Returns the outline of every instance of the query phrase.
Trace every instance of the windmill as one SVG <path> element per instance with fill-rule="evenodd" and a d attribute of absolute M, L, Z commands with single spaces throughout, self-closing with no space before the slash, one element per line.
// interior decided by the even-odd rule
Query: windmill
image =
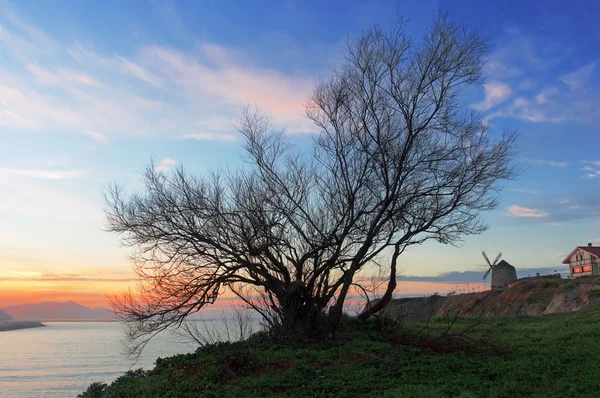
<path fill-rule="evenodd" d="M 484 282 L 490 273 L 492 274 L 491 288 L 496 289 L 510 286 L 512 284 L 517 280 L 516 268 L 504 260 L 499 261 L 503 253 L 499 253 L 492 263 L 484 251 L 482 251 L 482 254 L 489 267 L 489 268 L 483 276 Z"/>
<path fill-rule="evenodd" d="M 482 251 L 482 254 L 484 258 L 489 266 L 489 268 L 486 272 L 483 277 L 483 280 L 487 280 L 486 279 L 491 271 L 493 271 L 494 267 L 496 266 L 499 259 L 501 258 L 502 254 L 503 253 L 499 253 L 493 262 L 491 262 L 485 252 L 486 251 Z"/>

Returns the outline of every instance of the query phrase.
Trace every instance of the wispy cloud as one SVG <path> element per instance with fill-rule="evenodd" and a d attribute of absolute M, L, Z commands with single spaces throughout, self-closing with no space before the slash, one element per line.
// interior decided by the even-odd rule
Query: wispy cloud
<path fill-rule="evenodd" d="M 585 172 L 585 173 L 582 178 L 591 179 L 600 179 L 600 161 L 582 161 L 583 164 L 589 164 L 589 166 L 584 167 L 580 169 Z"/>
<path fill-rule="evenodd" d="M 590 179 L 595 179 L 600 178 L 600 169 L 594 169 L 590 167 L 585 167 L 581 169 L 586 172 L 583 177 L 583 178 Z"/>
<path fill-rule="evenodd" d="M 525 158 L 524 161 L 539 166 L 547 166 L 561 168 L 567 167 L 568 163 L 563 161 L 547 160 L 533 159 Z"/>
<path fill-rule="evenodd" d="M 580 169 L 586 173 L 582 177 L 585 178 L 589 180 L 595 180 L 596 178 L 600 178 L 600 168 L 586 167 Z"/>
<path fill-rule="evenodd" d="M 206 133 L 194 133 L 190 134 L 184 134 L 178 137 L 181 139 L 190 139 L 204 141 L 222 141 L 231 142 L 236 141 L 236 135 L 230 134 Z"/>
<path fill-rule="evenodd" d="M 133 76 L 139 79 L 156 87 L 160 88 L 164 86 L 163 80 L 158 76 L 150 72 L 146 69 L 141 66 L 130 61 L 117 55 L 117 59 L 122 62 L 127 72 L 128 72 Z"/>
<path fill-rule="evenodd" d="M 115 276 L 114 270 L 111 270 L 111 277 L 85 273 L 47 273 L 35 271 L 5 270 L 0 277 L 0 282 L 136 282 L 138 279 L 129 274 L 125 274 L 120 277 Z"/>
<path fill-rule="evenodd" d="M 503 90 L 490 90 L 485 101 L 477 105 L 479 109 L 494 109 L 489 118 L 514 118 L 533 123 L 556 123 L 569 122 L 592 123 L 600 121 L 600 96 L 597 89 L 593 89 L 594 75 L 597 71 L 596 62 L 592 61 L 574 70 L 569 70 L 573 59 L 569 57 L 569 47 L 562 43 L 560 37 L 541 36 L 525 27 L 514 26 L 506 28 L 504 35 L 499 36 L 499 43 L 495 52 L 491 55 L 487 68 L 489 80 L 502 82 L 514 90 L 495 105 L 492 93 L 497 92 L 497 98 L 502 98 Z"/>
<path fill-rule="evenodd" d="M 166 172 L 170 171 L 173 166 L 177 163 L 177 161 L 170 158 L 165 158 L 156 166 L 155 166 L 154 170 L 158 172 Z"/>
<path fill-rule="evenodd" d="M 35 76 L 39 82 L 45 85 L 60 87 L 62 88 L 76 86 L 84 86 L 101 87 L 101 85 L 98 81 L 91 77 L 82 73 L 75 71 L 61 68 L 56 71 L 51 71 L 39 66 L 35 64 L 30 64 L 25 67 L 29 72 Z"/>
<path fill-rule="evenodd" d="M 540 70 L 554 65 L 560 57 L 564 55 L 551 47 L 539 45 L 540 38 L 533 35 L 523 27 L 512 25 L 505 28 L 503 33 L 498 38 L 499 43 L 492 54 L 486 66 L 486 70 L 490 78 L 515 79 L 522 81 L 527 81 L 530 85 L 532 81 L 528 73 L 532 68 Z"/>
<path fill-rule="evenodd" d="M 508 213 L 507 214 L 511 216 L 522 218 L 543 218 L 548 216 L 548 213 L 538 209 L 523 207 L 519 206 L 515 204 L 507 208 Z"/>
<path fill-rule="evenodd" d="M 596 67 L 596 62 L 590 62 L 579 69 L 571 73 L 564 75 L 560 80 L 568 86 L 571 90 L 575 90 L 580 88 L 587 83 Z"/>
<path fill-rule="evenodd" d="M 574 220 L 587 220 L 591 222 L 595 222 L 600 219 L 600 201 L 596 195 L 575 195 L 567 197 L 557 198 L 549 203 L 545 203 L 550 214 L 546 220 L 549 223 L 556 223 L 565 224 Z"/>
<path fill-rule="evenodd" d="M 81 171 L 48 170 L 40 170 L 18 169 L 14 169 L 0 168 L 0 177 L 19 177 L 36 179 L 51 180 L 61 180 L 77 178 L 83 177 L 85 173 Z"/>
<path fill-rule="evenodd" d="M 509 191 L 516 192 L 526 193 L 531 194 L 539 194 L 540 192 L 539 190 L 533 189 L 515 188 L 513 189 L 509 189 Z"/>
<path fill-rule="evenodd" d="M 554 112 L 552 108 L 555 107 L 554 102 L 549 102 L 547 96 L 543 95 L 543 101 L 539 101 L 539 93 L 537 97 L 528 99 L 524 96 L 520 96 L 516 98 L 509 104 L 505 107 L 490 115 L 491 118 L 504 117 L 514 118 L 535 123 L 541 123 L 546 122 L 555 123 L 562 122 L 567 120 L 567 115 L 562 110 L 559 112 Z"/>
<path fill-rule="evenodd" d="M 480 103 L 473 105 L 475 109 L 484 111 L 489 109 L 505 101 L 512 92 L 511 86 L 502 83 L 496 82 L 492 83 L 484 84 L 485 95 L 485 99 Z"/>
<path fill-rule="evenodd" d="M 17 59 L 24 60 L 41 55 L 55 52 L 59 46 L 53 39 L 30 24 L 26 22 L 15 13 L 7 2 L 2 2 L 2 7 L 4 20 L 0 21 L 0 43 L 14 54 Z"/>
<path fill-rule="evenodd" d="M 241 50 L 204 42 L 188 51 L 150 44 L 134 50 L 132 54 L 103 54 L 94 50 L 94 45 L 83 38 L 75 43 L 60 43 L 26 22 L 11 11 L 0 16 L 0 50 L 16 67 L 0 71 L 0 126 L 20 129 L 42 131 L 83 132 L 101 143 L 105 141 L 100 136 L 124 134 L 176 137 L 186 135 L 191 139 L 232 141 L 231 126 L 238 113 L 241 104 L 250 103 L 262 109 L 290 133 L 311 131 L 312 125 L 305 115 L 304 104 L 314 85 L 315 79 L 309 75 L 285 73 L 275 67 L 257 66 L 251 55 Z M 52 51 L 52 58 L 39 63 L 40 55 L 46 51 Z M 208 131 L 196 132 L 209 124 Z"/>
<path fill-rule="evenodd" d="M 216 99 L 223 105 L 238 108 L 241 103 L 251 103 L 263 109 L 277 121 L 281 121 L 287 125 L 290 132 L 308 132 L 312 127 L 305 115 L 304 104 L 314 85 L 314 79 L 303 76 L 287 76 L 275 70 L 255 67 L 235 51 L 214 44 L 202 43 L 200 56 L 193 56 L 165 47 L 151 46 L 141 50 L 141 58 L 166 80 L 180 93 L 196 103 L 205 103 Z"/>
<path fill-rule="evenodd" d="M 109 139 L 103 134 L 99 132 L 93 131 L 87 131 L 83 133 L 97 142 L 97 143 L 101 144 L 105 144 L 109 142 Z"/>

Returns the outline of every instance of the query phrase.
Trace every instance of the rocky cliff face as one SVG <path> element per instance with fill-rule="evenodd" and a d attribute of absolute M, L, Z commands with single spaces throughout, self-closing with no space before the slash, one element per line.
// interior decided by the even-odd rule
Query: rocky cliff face
<path fill-rule="evenodd" d="M 460 313 L 465 317 L 474 316 L 493 317 L 528 316 L 536 316 L 548 314 L 578 311 L 600 305 L 600 277 L 591 277 L 571 280 L 544 278 L 520 281 L 508 288 L 475 293 L 447 296 L 435 296 L 419 298 L 393 299 L 382 312 L 404 322 L 424 321 L 443 316 L 447 313 L 453 314 Z"/>

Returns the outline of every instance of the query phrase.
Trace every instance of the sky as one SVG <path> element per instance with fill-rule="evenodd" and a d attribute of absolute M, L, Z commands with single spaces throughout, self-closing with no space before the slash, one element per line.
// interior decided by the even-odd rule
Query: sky
<path fill-rule="evenodd" d="M 240 165 L 241 141 L 233 126 L 243 104 L 251 104 L 265 111 L 299 146 L 308 145 L 317 131 L 304 114 L 304 104 L 315 86 L 343 62 L 345 40 L 376 24 L 387 29 L 399 14 L 409 19 L 408 33 L 418 37 L 441 9 L 449 12 L 452 19 L 480 29 L 493 45 L 486 67 L 486 84 L 465 96 L 465 105 L 483 113 L 494 135 L 511 128 L 520 131 L 516 164 L 524 170 L 517 180 L 504 183 L 498 208 L 483 215 L 490 228 L 479 236 L 467 237 L 458 248 L 431 242 L 411 249 L 402 257 L 398 294 L 444 293 L 465 283 L 480 284 L 485 270 L 482 249 L 492 257 L 501 251 L 522 277 L 537 272 L 568 271 L 561 263 L 576 245 L 600 244 L 600 32 L 595 25 L 600 18 L 600 1 L 557 2 L 528 0 L 493 2 L 470 1 L 229 1 L 70 1 L 0 0 L 0 251 L 0 307 L 25 302 L 74 300 L 88 306 L 106 306 L 106 295 L 135 287 L 128 249 L 121 246 L 118 237 L 105 232 L 103 194 L 110 183 L 124 184 L 133 191 L 141 189 L 140 173 L 152 158 L 165 173 L 182 164 L 191 174 Z"/>

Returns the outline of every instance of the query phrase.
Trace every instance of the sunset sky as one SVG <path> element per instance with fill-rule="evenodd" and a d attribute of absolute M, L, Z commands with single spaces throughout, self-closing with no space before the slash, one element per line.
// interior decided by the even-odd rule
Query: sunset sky
<path fill-rule="evenodd" d="M 560 262 L 577 245 L 600 242 L 600 34 L 600 6 L 597 1 L 554 2 L 550 1 L 326 1 L 78 1 L 0 0 L 0 265 L 0 307 L 22 302 L 73 300 L 91 306 L 106 306 L 105 295 L 135 286 L 127 249 L 121 248 L 117 237 L 104 232 L 103 193 L 109 182 L 124 183 L 132 190 L 140 189 L 139 174 L 152 156 L 160 169 L 167 172 L 179 164 L 194 173 L 240 164 L 240 140 L 232 125 L 243 103 L 250 103 L 266 111 L 301 146 L 307 146 L 316 131 L 304 114 L 304 104 L 315 84 L 342 63 L 345 39 L 378 22 L 385 29 L 399 13 L 409 18 L 408 32 L 419 35 L 440 9 L 448 10 L 454 19 L 479 28 L 495 45 L 486 67 L 487 85 L 465 93 L 465 105 L 484 113 L 494 135 L 509 127 L 520 130 L 518 164 L 525 172 L 515 181 L 505 184 L 498 209 L 484 216 L 491 229 L 480 236 L 467 238 L 460 248 L 431 243 L 411 249 L 401 260 L 403 273 L 398 294 L 445 293 L 456 285 L 480 283 L 484 270 L 481 249 L 494 256 L 499 252 L 524 276 L 537 271 L 567 270 Z"/>

